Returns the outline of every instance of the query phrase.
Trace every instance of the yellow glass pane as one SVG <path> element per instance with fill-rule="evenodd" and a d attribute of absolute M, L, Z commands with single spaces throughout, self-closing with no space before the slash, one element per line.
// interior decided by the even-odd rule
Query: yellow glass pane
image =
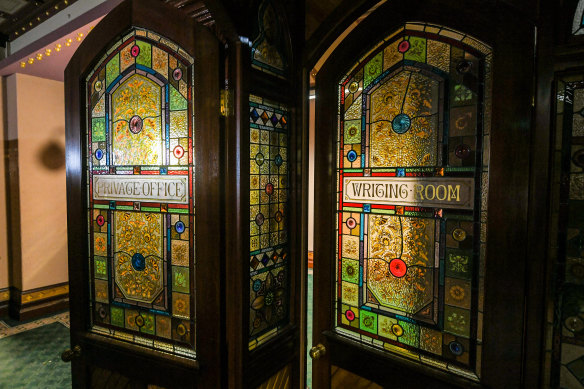
<path fill-rule="evenodd" d="M 113 149 L 113 165 L 162 165 L 162 154 L 163 142 L 161 120 L 161 87 L 153 81 L 136 73 L 123 83 L 112 95 L 112 112 L 113 128 L 112 147 Z"/>
<path fill-rule="evenodd" d="M 154 301 L 164 287 L 163 252 L 163 230 L 162 215 L 152 213 L 115 211 L 114 216 L 115 229 L 114 238 L 114 259 L 115 281 L 117 285 L 128 299 L 150 303 Z"/>
<path fill-rule="evenodd" d="M 435 221 L 430 219 L 377 215 L 371 215 L 369 219 L 369 231 L 370 231 L 367 279 L 368 288 L 382 306 L 412 314 L 416 313 L 433 300 L 433 282 L 434 244 Z M 408 270 L 396 271 L 391 265 L 394 259 L 403 261 Z"/>
<path fill-rule="evenodd" d="M 371 148 L 370 167 L 435 166 L 437 159 L 437 139 L 438 125 L 437 114 L 439 99 L 439 82 L 421 73 L 408 71 L 403 71 L 381 84 L 371 95 L 371 115 L 370 120 Z M 406 117 L 408 129 L 404 132 L 397 132 L 396 120 Z"/>

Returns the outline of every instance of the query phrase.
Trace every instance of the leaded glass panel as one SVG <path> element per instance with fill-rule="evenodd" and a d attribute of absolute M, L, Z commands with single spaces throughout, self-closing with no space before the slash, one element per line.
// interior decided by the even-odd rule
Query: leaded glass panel
<path fill-rule="evenodd" d="M 584 77 L 580 75 L 562 77 L 557 83 L 556 118 L 556 138 L 553 156 L 554 162 L 552 196 L 552 222 L 550 232 L 550 257 L 554 262 L 552 285 L 555 292 L 549 302 L 547 350 L 545 372 L 551 374 L 546 381 L 551 387 L 584 388 L 584 372 L 581 367 L 584 366 L 584 174 Z"/>
<path fill-rule="evenodd" d="M 439 26 L 409 23 L 384 40 L 359 60 L 339 83 L 337 158 L 337 264 L 335 313 L 336 331 L 370 346 L 478 380 L 480 371 L 483 299 L 482 280 L 485 255 L 488 176 L 488 160 L 491 51 L 486 45 L 464 34 Z"/>
<path fill-rule="evenodd" d="M 289 313 L 289 279 L 287 202 L 288 196 L 288 132 L 290 116 L 287 106 L 250 94 L 250 221 L 250 303 L 249 348 L 253 349 L 275 336 L 282 327 L 288 323 Z"/>
<path fill-rule="evenodd" d="M 572 34 L 575 35 L 580 35 L 584 34 L 584 1 L 580 0 L 577 5 L 573 18 L 572 25 Z"/>
<path fill-rule="evenodd" d="M 86 142 L 87 152 L 88 236 L 90 259 L 91 331 L 190 358 L 195 358 L 194 209 L 193 139 L 194 133 L 193 100 L 193 59 L 175 44 L 146 30 L 135 28 L 113 44 L 86 79 L 87 103 L 87 127 Z"/>
<path fill-rule="evenodd" d="M 277 3 L 273 0 L 265 0 L 260 3 L 258 10 L 258 18 L 253 37 L 251 55 L 251 63 L 253 68 L 281 78 L 285 78 L 289 66 L 288 62 L 285 38 L 284 27 L 282 24 L 283 12 L 277 12 Z"/>

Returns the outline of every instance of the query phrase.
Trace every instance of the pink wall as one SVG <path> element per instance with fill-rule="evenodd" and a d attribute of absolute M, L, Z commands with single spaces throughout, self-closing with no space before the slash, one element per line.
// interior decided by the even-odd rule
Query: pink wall
<path fill-rule="evenodd" d="M 314 164 L 315 142 L 315 104 L 316 100 L 314 98 L 309 100 L 309 182 L 309 195 L 308 202 L 309 206 L 308 213 L 308 250 L 313 252 L 314 218 Z"/>
<path fill-rule="evenodd" d="M 18 196 L 20 203 L 20 277 L 16 276 L 13 282 L 15 286 L 24 291 L 68 281 L 67 259 L 65 155 L 64 94 L 64 87 L 62 82 L 20 74 L 8 76 L 7 95 L 7 104 L 9 141 L 18 140 Z"/>

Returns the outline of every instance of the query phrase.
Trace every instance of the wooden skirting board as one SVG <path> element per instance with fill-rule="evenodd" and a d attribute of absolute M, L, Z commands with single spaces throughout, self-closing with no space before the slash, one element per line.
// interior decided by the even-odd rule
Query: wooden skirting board
<path fill-rule="evenodd" d="M 8 288 L 6 288 L 0 290 L 0 317 L 4 316 L 8 314 L 10 297 L 10 292 Z"/>
<path fill-rule="evenodd" d="M 22 291 L 14 287 L 0 291 L 0 315 L 5 314 L 6 309 L 12 318 L 19 320 L 27 320 L 60 311 L 68 308 L 69 302 L 69 286 L 67 282 L 61 284 L 53 285 L 26 291 Z"/>

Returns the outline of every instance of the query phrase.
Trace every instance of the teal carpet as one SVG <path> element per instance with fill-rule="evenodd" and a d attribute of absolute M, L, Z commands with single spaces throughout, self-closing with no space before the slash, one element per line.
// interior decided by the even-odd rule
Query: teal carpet
<path fill-rule="evenodd" d="M 60 358 L 60 353 L 69 347 L 69 329 L 61 323 L 56 322 L 0 339 L 0 389 L 62 389 L 71 387 L 71 381 L 70 364 L 62 362 Z"/>

